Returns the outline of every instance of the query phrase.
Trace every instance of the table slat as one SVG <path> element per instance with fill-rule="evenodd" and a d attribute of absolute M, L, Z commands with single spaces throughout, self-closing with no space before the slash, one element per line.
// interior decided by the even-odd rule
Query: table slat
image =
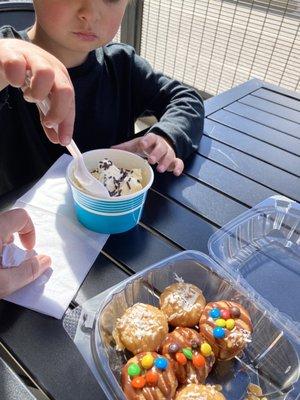
<path fill-rule="evenodd" d="M 217 191 L 187 176 L 183 175 L 178 178 L 172 175 L 162 174 L 154 181 L 154 188 L 160 193 L 179 202 L 214 224 L 221 226 L 225 224 L 230 220 L 234 218 L 239 214 L 247 210 L 247 208 L 241 204 Z M 165 210 L 161 210 L 161 214 L 165 212 Z"/>
<path fill-rule="evenodd" d="M 187 165 L 185 169 L 185 173 L 192 176 L 198 180 L 239 201 L 251 207 L 266 198 L 278 194 L 277 192 L 266 187 L 221 165 L 199 155 L 196 155 Z"/>
<path fill-rule="evenodd" d="M 297 156 L 300 152 L 300 139 L 289 136 L 284 133 L 268 127 L 244 117 L 234 114 L 224 109 L 222 109 L 213 114 L 210 115 L 209 119 L 222 124 L 228 127 L 243 133 L 261 141 L 265 142 L 278 147 L 294 154 Z"/>
<path fill-rule="evenodd" d="M 279 93 L 263 88 L 262 88 L 252 92 L 252 95 L 271 101 L 275 103 L 280 104 L 286 107 L 288 107 L 294 110 L 300 111 L 300 103 L 299 99 L 295 99 Z"/>
<path fill-rule="evenodd" d="M 76 296 L 74 300 L 77 304 L 81 305 L 82 304 L 89 299 L 104 291 L 110 287 L 127 278 L 129 275 L 116 266 L 116 265 L 102 254 L 100 254 L 95 261 L 92 267 L 87 275 Z"/>
<path fill-rule="evenodd" d="M 3 359 L 0 358 L 0 374 L 1 378 L 0 389 L 0 399 L 3 400 L 37 400 L 21 380 L 15 373 L 6 363 Z"/>
<path fill-rule="evenodd" d="M 181 206 L 152 191 L 148 195 L 142 218 L 143 223 L 159 232 L 160 234 L 165 236 L 184 249 L 192 249 L 207 253 L 207 242 L 209 238 L 217 229 L 216 227 L 205 220 L 197 216 L 192 212 Z"/>
<path fill-rule="evenodd" d="M 240 103 L 248 105 L 258 109 L 280 117 L 294 122 L 300 124 L 300 112 L 289 108 L 283 105 L 276 104 L 265 99 L 258 98 L 252 95 L 248 95 L 239 100 Z"/>
<path fill-rule="evenodd" d="M 198 151 L 198 153 L 233 170 L 260 183 L 273 190 L 295 200 L 300 201 L 300 179 L 297 177 L 275 167 L 262 161 L 252 157 L 233 148 L 211 139 L 211 138 L 204 136 L 201 141 Z"/>
<path fill-rule="evenodd" d="M 4 301 L 0 302 L 0 339 L 11 352 L 25 368 L 43 390 L 56 400 L 68 400 L 81 399 L 88 400 L 105 399 L 104 394 L 78 350 L 65 331 L 62 325 L 62 321 L 46 316 Z"/>
<path fill-rule="evenodd" d="M 160 238 L 139 225 L 125 233 L 117 235 L 111 235 L 103 250 L 110 256 L 134 272 L 138 272 L 150 265 L 159 261 L 160 259 L 168 257 L 178 252 L 178 249 L 166 241 L 162 238 Z M 147 209 L 153 205 L 146 203 L 144 208 Z"/>
<path fill-rule="evenodd" d="M 220 94 L 205 101 L 205 115 L 208 116 L 212 113 L 227 106 L 252 92 L 257 90 L 264 86 L 264 82 L 257 79 L 253 79 L 240 85 L 233 89 L 230 89 Z"/>
<path fill-rule="evenodd" d="M 257 122 L 261 124 L 275 129 L 297 138 L 300 138 L 299 124 L 269 113 L 264 111 L 259 110 L 253 107 L 245 105 L 239 102 L 235 102 L 225 108 L 225 109 L 234 113 L 245 117 L 249 119 Z"/>
<path fill-rule="evenodd" d="M 276 167 L 296 175 L 300 177 L 300 158 L 295 155 L 256 139 L 243 134 L 236 130 L 230 128 L 212 120 L 206 119 L 204 130 L 206 135 L 243 152 L 249 155 L 271 164 Z M 300 152 L 300 140 L 299 142 L 299 154 Z"/>

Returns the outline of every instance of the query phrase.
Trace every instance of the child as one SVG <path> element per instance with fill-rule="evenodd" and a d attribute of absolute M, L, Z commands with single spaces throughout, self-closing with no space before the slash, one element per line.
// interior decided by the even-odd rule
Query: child
<path fill-rule="evenodd" d="M 183 170 L 183 160 L 197 148 L 202 133 L 204 117 L 203 102 L 196 92 L 183 86 L 179 82 L 169 79 L 160 73 L 154 72 L 147 61 L 138 56 L 131 47 L 123 44 L 108 44 L 118 31 L 128 0 L 33 0 L 36 16 L 35 24 L 26 31 L 18 32 L 7 25 L 0 30 L 0 168 L 0 194 L 38 178 L 66 149 L 54 143 L 67 144 L 72 136 L 82 152 L 97 148 L 107 148 L 112 146 L 134 152 L 146 152 L 150 164 L 157 164 L 158 172 L 171 171 L 178 176 Z M 134 122 L 146 111 L 151 112 L 159 120 L 144 136 L 134 135 Z M 51 108 L 46 117 L 40 115 L 34 102 L 45 99 L 49 95 L 51 102 Z M 20 89 L 24 84 L 27 69 L 31 71 L 31 87 L 23 93 Z M 59 135 L 50 127 L 59 123 Z M 42 134 L 43 128 L 50 141 Z"/>

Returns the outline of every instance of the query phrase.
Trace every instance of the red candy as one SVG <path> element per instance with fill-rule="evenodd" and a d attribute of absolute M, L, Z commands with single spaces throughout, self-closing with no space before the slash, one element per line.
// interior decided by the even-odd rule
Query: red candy
<path fill-rule="evenodd" d="M 221 317 L 226 320 L 231 318 L 231 316 L 230 311 L 226 309 L 222 309 L 220 313 L 221 313 Z"/>
<path fill-rule="evenodd" d="M 134 378 L 133 378 L 131 382 L 131 385 L 134 387 L 132 388 L 138 389 L 142 389 L 146 384 L 146 380 L 143 376 L 139 376 Z"/>

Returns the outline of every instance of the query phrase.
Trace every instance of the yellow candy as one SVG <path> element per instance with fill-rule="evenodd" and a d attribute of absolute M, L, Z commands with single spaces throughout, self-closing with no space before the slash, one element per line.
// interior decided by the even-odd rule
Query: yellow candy
<path fill-rule="evenodd" d="M 215 324 L 219 327 L 225 327 L 226 325 L 226 321 L 223 319 L 217 319 L 215 322 Z"/>
<path fill-rule="evenodd" d="M 228 319 L 226 322 L 226 327 L 228 330 L 232 330 L 235 326 L 235 322 L 234 319 Z"/>
<path fill-rule="evenodd" d="M 153 356 L 150 354 L 148 354 L 144 356 L 141 361 L 141 364 L 144 369 L 149 369 L 153 366 L 154 360 Z"/>
<path fill-rule="evenodd" d="M 203 343 L 202 345 L 201 343 L 201 349 L 200 347 L 202 355 L 206 357 L 210 356 L 212 352 L 212 350 L 211 346 L 207 343 Z"/>

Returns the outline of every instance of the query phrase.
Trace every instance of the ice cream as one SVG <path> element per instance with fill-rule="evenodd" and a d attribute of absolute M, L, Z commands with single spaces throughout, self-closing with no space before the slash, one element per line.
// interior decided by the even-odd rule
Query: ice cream
<path fill-rule="evenodd" d="M 109 192 L 110 196 L 114 197 L 131 194 L 137 192 L 143 188 L 142 183 L 142 169 L 130 169 L 119 168 L 109 159 L 105 158 L 99 162 L 97 168 L 91 171 L 92 175 L 97 179 L 102 182 Z"/>

